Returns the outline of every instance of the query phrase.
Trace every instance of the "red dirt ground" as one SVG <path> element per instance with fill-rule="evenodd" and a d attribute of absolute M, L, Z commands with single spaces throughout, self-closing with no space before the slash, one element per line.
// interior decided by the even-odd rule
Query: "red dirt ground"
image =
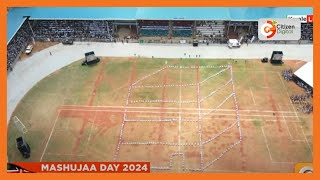
<path fill-rule="evenodd" d="M 268 74 L 267 76 L 265 72 L 264 75 L 264 81 L 266 88 L 267 86 L 266 92 L 267 90 L 266 94 L 267 93 L 269 100 L 270 105 L 271 103 L 272 110 L 276 112 L 275 114 L 274 112 L 274 114 L 276 118 L 278 129 L 279 132 L 282 132 L 282 128 L 281 126 L 280 119 L 277 108 L 276 103 L 273 97 L 270 87 L 269 83 Z"/>
<path fill-rule="evenodd" d="M 89 99 L 88 104 L 90 106 L 92 106 L 96 95 L 96 91 L 99 86 L 101 83 L 103 79 L 103 75 L 105 64 L 106 61 L 103 61 L 100 66 L 101 66 L 98 74 L 93 86 L 93 89 Z M 79 136 L 77 138 L 76 142 L 72 151 L 72 152 L 74 155 L 77 151 L 80 143 L 83 136 L 84 129 L 88 123 L 89 121 L 90 112 L 88 113 L 89 112 L 85 113 L 84 114 L 81 128 L 79 132 Z"/>
<path fill-rule="evenodd" d="M 136 76 L 137 72 L 137 66 L 136 68 L 137 63 L 137 59 L 129 58 L 129 60 L 134 62 L 131 67 L 131 71 L 130 76 L 128 82 L 128 88 L 132 86 L 132 84 L 136 78 L 137 74 Z M 128 98 L 129 101 L 131 94 L 129 94 L 127 98 Z M 120 143 L 120 139 L 119 137 L 118 144 Z M 117 148 L 115 151 L 118 152 Z M 123 115 L 124 117 L 124 114 Z"/>

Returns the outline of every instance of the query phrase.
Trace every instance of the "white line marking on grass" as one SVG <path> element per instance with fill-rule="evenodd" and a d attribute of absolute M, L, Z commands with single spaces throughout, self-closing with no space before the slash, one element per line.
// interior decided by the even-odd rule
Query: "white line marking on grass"
<path fill-rule="evenodd" d="M 207 140 L 203 142 L 203 145 L 208 143 L 217 138 L 230 129 L 237 124 L 238 124 L 238 121 L 235 121 L 235 122 L 223 130 L 219 133 L 216 134 Z"/>
<path fill-rule="evenodd" d="M 226 67 L 228 68 L 223 69 L 216 73 L 211 75 L 199 83 L 199 85 L 214 77 L 229 69 L 230 69 L 230 67 Z"/>
<path fill-rule="evenodd" d="M 269 147 L 265 133 L 263 129 L 263 127 L 261 127 L 262 132 L 266 146 L 269 154 L 269 157 L 271 161 L 272 163 L 273 161 L 272 157 Z"/>
<path fill-rule="evenodd" d="M 129 100 L 131 96 L 132 86 L 133 85 L 132 83 L 133 77 L 131 76 L 135 75 L 132 73 L 136 70 L 134 69 L 133 68 L 137 68 L 135 66 L 136 64 L 132 66 L 132 69 L 130 75 L 130 80 L 127 82 L 129 82 L 127 98 L 126 97 L 126 102 L 123 115 L 123 120 L 121 126 L 119 137 L 118 143 L 117 147 L 115 151 L 114 158 L 113 160 L 116 161 L 118 157 L 120 149 L 120 147 L 122 143 L 123 140 L 122 139 L 125 123 L 126 118 L 127 114 L 126 115 L 127 111 L 127 107 L 129 104 Z M 137 63 L 136 61 L 133 63 Z M 161 71 L 160 69 L 159 73 Z M 138 82 L 137 80 L 136 83 Z"/>
<path fill-rule="evenodd" d="M 136 81 L 131 84 L 130 86 L 134 86 L 141 81 L 142 81 L 158 73 L 167 68 L 167 66 L 164 66 L 164 67 L 152 73 L 147 75 Z"/>
<path fill-rule="evenodd" d="M 287 128 L 287 130 L 291 140 L 293 139 L 292 135 L 290 131 L 289 127 L 283 114 L 281 113 L 282 118 L 285 123 L 285 124 Z M 281 110 L 281 107 L 278 103 L 279 110 Z"/>
<path fill-rule="evenodd" d="M 171 87 L 185 87 L 192 86 L 196 86 L 196 83 L 182 84 L 181 85 L 181 81 L 180 84 L 164 84 L 166 85 L 161 84 L 145 85 L 134 86 L 132 87 L 136 89 L 139 88 L 156 88 Z"/>
<path fill-rule="evenodd" d="M 302 131 L 305 141 L 305 142 L 309 148 L 311 152 L 311 153 L 313 157 L 313 148 L 312 150 L 311 146 L 308 141 L 304 132 L 302 125 L 300 124 L 300 127 Z M 287 93 L 288 97 L 293 109 L 295 113 L 296 117 L 300 122 L 301 123 L 302 122 L 299 117 L 293 104 L 290 99 L 290 96 L 288 92 Z"/>
<path fill-rule="evenodd" d="M 297 142 L 304 142 L 305 144 L 305 140 L 292 140 L 290 141 Z"/>
<path fill-rule="evenodd" d="M 296 109 L 291 101 L 290 96 L 288 92 L 289 91 L 286 92 L 290 103 L 293 109 L 293 111 L 295 115 L 296 118 L 300 121 L 300 120 L 296 111 Z"/>
<path fill-rule="evenodd" d="M 85 148 L 86 150 L 88 146 L 91 139 L 92 132 L 94 124 L 95 124 L 96 116 L 97 112 L 95 112 L 95 115 L 93 121 L 92 120 L 91 125 L 88 138 L 87 142 L 85 146 Z"/>
<path fill-rule="evenodd" d="M 283 88 L 286 89 L 286 87 L 282 78 L 279 72 L 277 73 L 282 83 Z"/>
<path fill-rule="evenodd" d="M 149 119 L 126 119 L 125 122 L 133 123 L 137 122 L 141 123 L 146 122 L 146 123 L 151 122 L 179 122 L 179 119 L 177 118 L 175 118 L 176 116 L 171 116 L 174 117 L 174 118 L 170 119 L 163 119 L 165 120 L 158 119 L 156 119 L 160 117 L 156 116 L 152 116 L 144 115 L 140 115 L 139 118 L 143 118 L 145 117 Z M 181 119 L 181 122 L 187 122 L 194 123 L 198 121 L 193 119 L 195 118 L 191 118 L 189 119 Z M 217 118 L 219 119 L 215 119 L 215 121 L 221 121 L 219 120 L 228 121 L 233 121 L 236 119 L 232 118 Z M 258 121 L 273 122 L 278 122 L 277 120 L 273 119 L 264 119 Z M 247 119 L 241 118 L 241 121 L 246 121 L 250 122 L 258 120 L 256 119 Z M 212 120 L 212 117 L 204 117 L 203 120 Z M 301 121 L 292 120 L 288 121 L 287 119 L 287 122 L 299 122 Z M 154 118 L 155 119 L 150 119 L 150 118 Z M 284 120 L 280 120 L 278 121 L 282 121 Z M 170 116 L 166 116 L 169 117 L 170 117 Z"/>
<path fill-rule="evenodd" d="M 251 88 L 250 87 L 250 91 L 252 99 L 254 103 L 254 105 L 256 105 L 256 101 L 255 101 L 253 93 Z"/>
<path fill-rule="evenodd" d="M 62 110 L 66 110 L 71 109 L 67 107 L 85 108 L 125 108 L 125 106 L 96 106 L 78 105 L 62 105 L 61 108 Z M 246 109 L 248 110 L 240 110 L 238 111 L 260 112 L 275 112 L 290 113 L 294 113 L 294 111 L 282 111 L 264 110 L 252 110 Z M 127 109 L 161 109 L 158 107 L 154 107 L 136 106 L 128 106 Z M 219 109 L 216 111 L 234 111 L 234 109 Z M 196 110 L 199 108 L 183 108 L 183 110 Z M 172 107 L 168 107 L 164 109 L 177 109 L 179 108 Z M 202 108 L 202 110 L 212 110 L 207 108 L 206 108 Z"/>
<path fill-rule="evenodd" d="M 200 71 L 198 67 L 197 72 L 197 97 L 198 113 L 198 126 L 199 140 L 200 156 L 200 169 L 203 169 L 204 165 L 203 152 L 202 133 L 202 120 L 201 109 L 200 90 L 200 86 L 201 82 L 199 82 L 200 76 Z M 206 80 L 202 81 L 203 82 Z M 213 75 L 212 77 L 214 77 Z"/>
<path fill-rule="evenodd" d="M 116 161 L 118 157 L 120 149 L 120 147 L 122 143 L 123 140 L 122 139 L 124 128 L 126 117 L 127 108 L 125 108 L 125 111 L 123 115 L 123 120 L 121 126 L 119 138 L 119 140 L 116 151 L 114 157 L 114 161 Z M 131 95 L 132 85 L 130 85 L 128 91 L 128 93 L 126 101 L 126 106 L 128 106 L 130 97 Z"/>
<path fill-rule="evenodd" d="M 59 119 L 60 112 L 59 110 L 57 117 L 56 118 L 53 126 L 50 134 L 44 149 L 42 155 L 40 159 L 40 162 L 42 162 L 42 160 L 48 146 L 49 142 L 51 138 L 55 127 L 58 119 Z"/>
<path fill-rule="evenodd" d="M 157 114 L 161 114 L 161 112 L 151 111 L 126 111 L 110 110 L 106 110 L 82 109 L 62 109 L 60 110 L 73 111 L 77 111 L 84 112 L 82 111 L 89 112 L 96 112 L 94 111 L 101 112 L 115 112 L 124 113 L 122 112 L 131 113 L 136 113 Z M 233 96 L 233 93 L 231 93 L 225 100 L 214 109 L 211 109 L 210 111 L 203 114 L 202 117 L 204 117 L 209 114 L 213 112 L 218 111 L 218 108 L 222 106 L 227 100 Z M 246 117 L 275 117 L 272 115 L 247 114 L 242 113 L 241 116 Z M 233 115 L 235 114 L 227 113 L 216 113 L 213 115 L 235 116 Z M 197 115 L 199 113 L 195 112 L 184 112 L 183 114 L 193 115 Z M 167 111 L 162 113 L 171 114 L 179 114 L 179 112 L 171 111 Z M 295 116 L 287 115 L 283 117 L 297 117 Z M 128 119 L 124 120 L 127 121 L 127 120 Z M 277 112 L 276 110 L 275 112 Z M 151 115 L 150 117 L 152 117 Z"/>
<path fill-rule="evenodd" d="M 201 99 L 200 102 L 201 102 L 210 97 L 214 94 L 218 92 L 230 83 L 231 83 L 232 79 L 229 80 L 229 81 L 216 89 L 211 92 L 206 96 Z"/>
<path fill-rule="evenodd" d="M 311 153 L 313 157 L 313 149 L 311 147 L 311 145 L 310 145 L 308 140 L 307 139 L 302 126 L 301 124 L 300 127 L 302 131 L 305 141 L 309 148 L 311 152 Z"/>
<path fill-rule="evenodd" d="M 230 146 L 225 150 L 221 153 L 220 154 L 219 156 L 210 162 L 205 166 L 203 166 L 205 167 L 200 170 L 204 171 L 202 170 L 206 169 L 221 158 L 222 158 L 224 154 L 231 150 L 237 145 L 241 143 L 241 140 L 239 140 Z"/>
<path fill-rule="evenodd" d="M 214 112 L 222 106 L 228 99 L 232 97 L 234 93 L 231 93 L 230 95 L 217 106 L 213 109 L 208 112 L 203 114 L 201 117 L 203 117 L 207 116 L 207 115 L 212 113 L 213 112 Z M 230 115 L 232 114 L 227 114 Z"/>

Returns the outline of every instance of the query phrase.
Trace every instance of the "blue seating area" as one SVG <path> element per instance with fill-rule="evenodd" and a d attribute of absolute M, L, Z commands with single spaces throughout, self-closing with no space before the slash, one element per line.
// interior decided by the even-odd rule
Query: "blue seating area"
<path fill-rule="evenodd" d="M 161 37 L 168 36 L 169 30 L 169 25 L 168 21 L 162 20 L 164 21 L 158 20 L 160 21 L 148 20 L 141 20 L 143 21 L 139 21 L 140 32 L 140 36 L 149 37 L 157 37 L 157 36 Z"/>
<path fill-rule="evenodd" d="M 192 35 L 192 29 L 189 27 L 174 27 L 173 30 L 173 36 L 176 37 L 191 37 Z"/>
<path fill-rule="evenodd" d="M 161 37 L 168 36 L 168 29 L 164 29 L 150 28 L 143 28 L 141 29 L 140 30 L 140 36 L 149 37 L 154 37 L 159 36 Z"/>

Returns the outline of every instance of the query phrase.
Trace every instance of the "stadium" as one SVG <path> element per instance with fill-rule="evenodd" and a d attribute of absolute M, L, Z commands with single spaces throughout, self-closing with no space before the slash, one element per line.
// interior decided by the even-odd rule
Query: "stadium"
<path fill-rule="evenodd" d="M 204 8 L 154 8 L 150 7 L 112 8 L 103 7 L 77 8 L 38 8 L 10 8 L 7 12 L 7 82 L 8 162 L 59 162 L 142 161 L 151 163 L 151 172 L 292 172 L 296 163 L 313 161 L 313 104 L 313 27 L 312 23 L 301 20 L 301 36 L 300 40 L 284 41 L 263 41 L 258 39 L 258 19 L 263 18 L 296 18 L 313 14 L 312 8 L 234 8 L 218 7 Z M 24 156 L 21 149 L 17 148 L 18 137 L 23 138 L 29 149 L 29 156 Z M 227 47 L 231 38 L 239 43 L 239 48 Z M 281 52 L 281 59 L 273 60 L 275 52 Z M 265 57 L 271 61 L 267 63 L 260 62 Z M 88 65 L 92 58 L 96 60 L 93 65 Z M 273 65 L 272 61 L 281 62 Z"/>

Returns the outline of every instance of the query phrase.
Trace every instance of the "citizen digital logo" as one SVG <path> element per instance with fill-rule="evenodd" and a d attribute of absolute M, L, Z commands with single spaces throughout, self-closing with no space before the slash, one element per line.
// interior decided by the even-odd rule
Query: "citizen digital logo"
<path fill-rule="evenodd" d="M 277 31 L 277 33 L 284 34 L 282 35 L 286 34 L 290 34 L 294 33 L 295 26 L 294 25 L 278 24 L 276 25 Z"/>
<path fill-rule="evenodd" d="M 299 40 L 301 37 L 301 24 L 300 19 L 294 18 L 277 18 L 271 19 L 259 19 L 258 24 L 258 36 L 260 40 Z"/>

